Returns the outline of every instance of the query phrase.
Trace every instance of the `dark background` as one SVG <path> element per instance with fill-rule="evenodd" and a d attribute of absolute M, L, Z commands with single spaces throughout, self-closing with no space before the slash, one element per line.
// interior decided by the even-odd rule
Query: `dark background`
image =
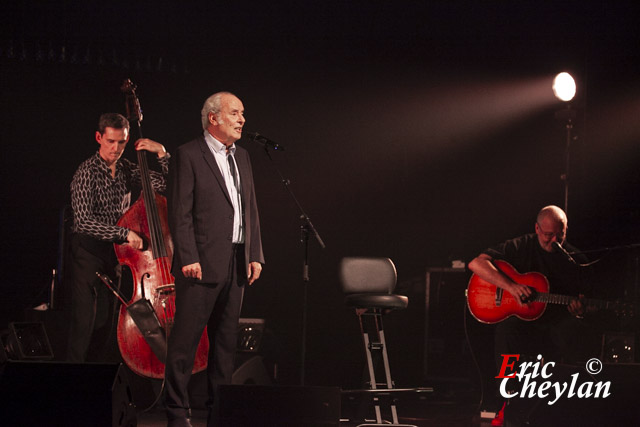
<path fill-rule="evenodd" d="M 124 112 L 124 99 L 118 88 L 126 77 L 136 82 L 144 114 L 143 135 L 162 142 L 170 151 L 201 133 L 199 113 L 204 98 L 219 90 L 231 90 L 245 102 L 247 130 L 260 132 L 287 148 L 268 158 L 260 146 L 240 141 L 252 154 L 267 261 L 261 280 L 247 290 L 243 316 L 266 318 L 272 355 L 279 363 L 282 383 L 298 382 L 303 303 L 301 224 L 297 207 L 282 184 L 276 168 L 282 172 L 327 246 L 323 251 L 312 238 L 309 245 L 307 384 L 348 385 L 359 380 L 361 356 L 356 317 L 344 306 L 337 277 L 337 262 L 346 255 L 386 256 L 395 260 L 403 292 L 417 295 L 400 325 L 398 346 L 422 351 L 421 300 L 427 268 L 450 266 L 452 260 L 468 261 L 486 246 L 533 230 L 536 211 L 546 204 L 564 205 L 566 122 L 555 118 L 556 111 L 568 108 L 554 98 L 551 87 L 554 74 L 569 70 L 577 80 L 578 94 L 570 106 L 576 112 L 570 149 L 569 240 L 586 251 L 640 243 L 638 149 L 640 108 L 638 2 L 585 1 L 322 1 L 227 2 L 201 1 L 174 2 L 24 1 L 2 5 L 0 67 L 2 163 L 2 282 L 0 328 L 24 317 L 24 311 L 46 301 L 52 268 L 60 267 L 61 212 L 69 202 L 69 183 L 77 166 L 98 149 L 94 136 L 98 116 L 105 111 Z M 609 251 L 599 266 L 603 297 L 637 297 L 637 251 Z M 420 358 L 403 350 L 396 359 L 400 377 L 419 382 Z"/>

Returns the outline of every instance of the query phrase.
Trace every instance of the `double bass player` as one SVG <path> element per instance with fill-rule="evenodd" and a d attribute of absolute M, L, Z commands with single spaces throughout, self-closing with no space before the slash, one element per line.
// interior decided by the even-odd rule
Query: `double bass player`
<path fill-rule="evenodd" d="M 114 243 L 127 245 L 140 250 L 143 245 L 142 238 L 134 231 L 115 225 L 131 204 L 131 191 L 140 181 L 139 165 L 121 158 L 129 140 L 130 124 L 124 116 L 114 113 L 101 114 L 95 136 L 99 149 L 95 154 L 80 165 L 74 174 L 70 189 L 73 214 L 70 267 L 71 287 L 71 312 L 69 336 L 67 350 L 67 360 L 72 362 L 99 361 L 104 355 L 95 354 L 100 351 L 94 332 L 107 325 L 109 304 L 113 296 L 97 276 L 96 271 L 114 278 L 117 262 L 113 247 Z M 135 149 L 155 153 L 162 172 L 151 172 L 152 187 L 159 192 L 165 191 L 169 162 L 169 155 L 162 144 L 147 138 L 140 138 L 135 143 Z"/>

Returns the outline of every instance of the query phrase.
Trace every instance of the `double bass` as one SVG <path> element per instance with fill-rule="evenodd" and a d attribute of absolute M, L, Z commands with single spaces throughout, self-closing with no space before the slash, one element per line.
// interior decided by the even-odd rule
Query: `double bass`
<path fill-rule="evenodd" d="M 151 346 L 149 341 L 132 316 L 130 308 L 142 302 L 151 307 L 159 324 L 165 343 L 171 331 L 175 310 L 175 281 L 170 269 L 173 253 L 173 244 L 168 225 L 167 202 L 165 197 L 154 192 L 152 184 L 145 150 L 138 150 L 137 154 L 141 178 L 142 191 L 140 197 L 124 214 L 116 225 L 132 230 L 144 240 L 143 250 L 135 249 L 128 245 L 114 245 L 117 258 L 120 264 L 127 265 L 131 272 L 133 280 L 133 291 L 131 300 L 120 307 L 117 331 L 117 341 L 123 360 L 131 370 L 140 375 L 151 378 L 163 378 L 165 365 L 166 354 L 157 354 L 163 351 Z M 128 78 L 121 88 L 126 97 L 127 114 L 130 124 L 135 124 L 140 138 L 142 138 L 141 124 L 142 112 L 136 92 L 136 87 Z M 209 344 L 205 329 L 198 345 L 192 373 L 196 373 L 206 369 Z"/>

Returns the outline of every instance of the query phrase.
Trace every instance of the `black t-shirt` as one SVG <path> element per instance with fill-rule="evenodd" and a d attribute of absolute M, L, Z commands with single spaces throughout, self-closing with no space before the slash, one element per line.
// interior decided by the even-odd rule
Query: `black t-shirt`
<path fill-rule="evenodd" d="M 483 251 L 492 258 L 506 261 L 512 265 L 519 273 L 538 272 L 544 275 L 549 281 L 551 293 L 558 294 L 576 296 L 580 294 L 587 294 L 587 285 L 582 276 L 581 267 L 569 261 L 566 256 L 558 252 L 546 252 L 540 245 L 536 234 L 532 233 L 509 240 Z M 569 252 L 575 252 L 576 248 L 565 243 L 563 247 Z"/>

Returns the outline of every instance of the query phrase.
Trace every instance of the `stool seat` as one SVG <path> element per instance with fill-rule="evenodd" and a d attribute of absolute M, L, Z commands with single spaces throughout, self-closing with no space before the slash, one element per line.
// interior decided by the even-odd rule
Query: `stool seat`
<path fill-rule="evenodd" d="M 405 309 L 408 305 L 408 297 L 400 295 L 391 294 L 357 294 L 347 295 L 345 299 L 346 305 L 350 307 L 372 309 Z"/>

